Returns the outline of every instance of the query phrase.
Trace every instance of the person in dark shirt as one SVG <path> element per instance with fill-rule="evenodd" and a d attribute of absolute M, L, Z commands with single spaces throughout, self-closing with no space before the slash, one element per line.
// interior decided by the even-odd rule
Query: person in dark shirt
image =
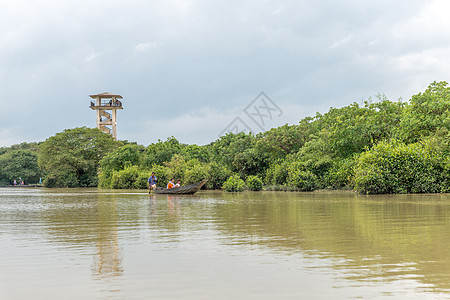
<path fill-rule="evenodd" d="M 151 190 L 156 190 L 157 178 L 155 175 L 155 172 L 152 172 L 152 175 L 149 177 L 148 182 L 149 188 L 149 192 L 150 194 Z"/>

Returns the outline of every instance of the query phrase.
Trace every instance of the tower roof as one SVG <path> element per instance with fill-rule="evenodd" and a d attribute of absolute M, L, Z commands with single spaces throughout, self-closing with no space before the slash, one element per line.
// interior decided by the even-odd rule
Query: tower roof
<path fill-rule="evenodd" d="M 90 97 L 94 99 L 99 98 L 113 98 L 122 99 L 124 98 L 120 95 L 113 94 L 108 92 L 105 92 L 100 94 L 94 95 L 89 95 Z"/>

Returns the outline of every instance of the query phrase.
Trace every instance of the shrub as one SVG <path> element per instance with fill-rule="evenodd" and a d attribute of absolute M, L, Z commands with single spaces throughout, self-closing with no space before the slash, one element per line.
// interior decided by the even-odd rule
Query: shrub
<path fill-rule="evenodd" d="M 125 167 L 133 165 L 139 165 L 144 147 L 139 145 L 131 144 L 127 144 L 104 156 L 99 163 L 103 172 L 123 170 Z"/>
<path fill-rule="evenodd" d="M 214 162 L 209 164 L 208 165 L 208 180 L 207 187 L 210 189 L 220 189 L 228 178 L 232 175 L 232 172 L 224 166 Z"/>
<path fill-rule="evenodd" d="M 148 187 L 148 179 L 151 175 L 151 171 L 145 170 L 140 170 L 137 177 L 132 186 L 133 186 L 134 189 L 147 189 Z"/>
<path fill-rule="evenodd" d="M 142 170 L 137 166 L 131 166 L 124 169 L 125 170 L 113 171 L 111 176 L 109 185 L 105 185 L 103 181 L 102 186 L 104 188 L 123 189 L 144 189 L 148 188 L 148 179 L 151 175 L 151 171 L 147 170 Z"/>
<path fill-rule="evenodd" d="M 245 188 L 245 184 L 243 180 L 237 175 L 232 175 L 234 176 L 230 176 L 226 182 L 224 183 L 222 188 L 228 192 L 242 192 Z"/>
<path fill-rule="evenodd" d="M 449 176 L 447 160 L 439 156 L 431 151 L 421 143 L 416 143 L 407 145 L 402 143 L 392 142 L 393 143 L 381 142 L 370 150 L 362 154 L 357 161 L 355 169 L 354 182 L 355 187 L 358 192 L 367 194 L 396 193 L 433 193 L 447 191 L 448 188 Z"/>
<path fill-rule="evenodd" d="M 47 187 L 51 188 L 60 187 L 78 187 L 78 179 L 75 173 L 69 171 L 65 172 L 60 172 L 60 170 L 55 170 L 53 171 L 47 175 L 43 182 L 44 186 Z"/>
<path fill-rule="evenodd" d="M 354 165 L 357 159 L 352 157 L 350 158 L 342 159 L 336 161 L 325 176 L 324 181 L 325 186 L 329 188 L 337 189 L 351 186 L 351 182 L 353 177 Z"/>
<path fill-rule="evenodd" d="M 208 171 L 206 166 L 195 159 L 196 160 L 192 160 L 187 163 L 187 168 L 184 172 L 184 175 L 182 184 L 190 184 L 202 181 L 203 180 L 208 178 Z"/>
<path fill-rule="evenodd" d="M 137 166 L 130 166 L 132 167 L 127 167 L 123 170 L 117 171 L 113 171 L 111 181 L 111 188 L 118 189 L 130 189 L 134 187 L 134 184 L 139 175 L 139 171 Z"/>
<path fill-rule="evenodd" d="M 288 185 L 296 188 L 302 191 L 311 191 L 317 188 L 317 176 L 312 173 L 311 171 L 307 170 L 295 169 L 297 170 L 292 170 L 289 172 L 288 181 Z"/>
<path fill-rule="evenodd" d="M 38 182 L 41 174 L 38 164 L 38 158 L 37 154 L 29 150 L 11 150 L 0 156 L 0 180 L 4 181 L 7 185 L 13 183 L 14 179 L 22 178 L 26 184 Z"/>
<path fill-rule="evenodd" d="M 262 190 L 263 184 L 262 180 L 259 177 L 255 176 L 249 176 L 246 181 L 247 187 L 248 185 L 249 190 L 254 191 L 258 191 Z"/>
<path fill-rule="evenodd" d="M 288 171 L 287 167 L 288 163 L 289 162 L 280 160 L 273 164 L 267 169 L 265 179 L 265 183 L 271 185 L 281 185 L 286 184 L 287 179 L 288 175 Z"/>
<path fill-rule="evenodd" d="M 182 146 L 179 142 L 175 137 L 170 137 L 165 141 L 160 140 L 156 143 L 151 144 L 146 148 L 145 155 L 142 162 L 143 166 L 148 167 L 155 165 L 162 165 L 166 162 L 168 162 L 172 159 L 175 154 L 180 154 Z"/>
<path fill-rule="evenodd" d="M 318 181 L 318 177 L 313 173 L 310 170 L 306 169 L 302 163 L 298 161 L 295 161 L 288 165 L 288 170 L 287 185 L 298 189 L 302 191 L 311 191 L 315 189 L 319 186 Z"/>
<path fill-rule="evenodd" d="M 113 171 L 105 171 L 100 168 L 100 172 L 98 178 L 98 187 L 103 188 L 111 188 L 111 184 L 112 176 Z M 45 184 L 45 179 L 44 182 Z"/>

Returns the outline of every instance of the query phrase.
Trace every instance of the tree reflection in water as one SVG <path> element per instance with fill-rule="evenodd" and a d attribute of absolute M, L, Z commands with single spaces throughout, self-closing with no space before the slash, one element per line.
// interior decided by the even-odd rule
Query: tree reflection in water
<path fill-rule="evenodd" d="M 290 254 L 299 253 L 332 260 L 331 267 L 339 271 L 340 277 L 353 281 L 368 282 L 386 282 L 406 279 L 420 281 L 424 290 L 450 292 L 450 224 L 450 195 L 398 195 L 364 196 L 346 192 L 286 193 L 250 193 L 218 196 L 226 199 L 215 210 L 220 232 L 229 237 L 227 244 L 254 244 Z"/>
<path fill-rule="evenodd" d="M 159 267 L 166 272 L 165 264 L 178 257 L 178 262 L 189 264 L 181 259 L 189 257 L 200 263 L 192 267 L 201 269 L 202 255 L 214 253 L 221 264 L 226 266 L 229 252 L 254 255 L 261 258 L 278 257 L 292 265 L 290 270 L 305 267 L 305 261 L 310 262 L 310 268 L 325 274 L 331 270 L 337 279 L 336 287 L 372 286 L 413 282 L 412 286 L 435 295 L 450 294 L 450 195 L 395 195 L 363 196 L 348 192 L 289 193 L 279 192 L 249 192 L 241 193 L 203 192 L 187 197 L 145 194 L 138 192 L 71 189 L 38 191 L 35 196 L 21 195 L 7 195 L 2 198 L 0 214 L 4 230 L 17 239 L 24 236 L 52 246 L 58 257 L 68 258 L 78 255 L 88 259 L 87 266 L 81 258 L 76 262 L 84 268 L 90 268 L 94 278 L 109 284 L 110 279 L 121 278 L 119 282 L 126 281 L 127 274 L 141 271 L 158 278 L 159 274 L 151 274 L 147 259 L 151 250 L 156 257 L 168 258 Z M 143 252 L 134 265 L 124 264 L 123 257 L 129 262 L 132 257 L 125 250 Z M 33 271 L 24 263 L 22 269 Z M 200 246 L 209 246 L 214 248 L 204 250 Z M 181 273 L 182 279 L 190 276 L 186 273 Z M 128 285 L 132 286 L 128 277 Z"/>

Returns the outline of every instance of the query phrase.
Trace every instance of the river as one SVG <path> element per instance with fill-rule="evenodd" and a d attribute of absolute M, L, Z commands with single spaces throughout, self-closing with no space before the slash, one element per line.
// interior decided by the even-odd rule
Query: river
<path fill-rule="evenodd" d="M 148 195 L 145 191 L 132 190 L 14 188 L 0 188 L 0 299 L 269 299 L 450 299 L 450 195 L 388 195 L 364 196 L 349 192 L 256 192 L 232 193 L 202 191 L 193 196 Z"/>

